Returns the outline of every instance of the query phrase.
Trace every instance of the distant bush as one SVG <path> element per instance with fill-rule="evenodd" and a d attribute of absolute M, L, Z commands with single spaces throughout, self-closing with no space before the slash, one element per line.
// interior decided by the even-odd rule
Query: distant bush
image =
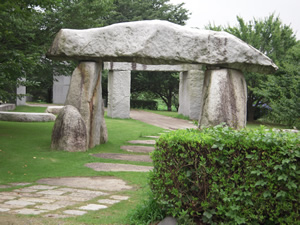
<path fill-rule="evenodd" d="M 170 214 L 177 218 L 187 214 L 196 221 L 202 221 L 209 224 L 299 224 L 299 180 L 300 134 L 267 130 L 263 127 L 257 129 L 237 131 L 222 125 L 201 130 L 192 129 L 188 130 L 179 130 L 162 135 L 156 145 L 156 149 L 152 154 L 154 169 L 150 177 L 150 185 L 156 200 Z"/>
<path fill-rule="evenodd" d="M 153 110 L 157 110 L 157 108 L 158 106 L 156 101 L 148 100 L 130 100 L 131 109 L 132 108 L 146 109 Z"/>

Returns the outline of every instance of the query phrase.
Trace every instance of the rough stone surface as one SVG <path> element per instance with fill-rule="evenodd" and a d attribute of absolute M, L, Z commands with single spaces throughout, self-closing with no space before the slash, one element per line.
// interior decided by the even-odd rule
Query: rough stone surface
<path fill-rule="evenodd" d="M 88 204 L 88 205 L 80 207 L 79 209 L 86 210 L 90 210 L 94 211 L 107 208 L 108 207 L 104 205 L 94 204 Z"/>
<path fill-rule="evenodd" d="M 119 71 L 160 71 L 167 72 L 165 71 L 176 72 L 192 70 L 202 70 L 204 66 L 197 64 L 191 64 L 171 65 L 149 65 L 136 63 L 112 62 L 105 62 L 104 65 L 104 69 L 108 70 Z"/>
<path fill-rule="evenodd" d="M 101 134 L 101 124 L 104 119 L 102 115 L 102 89 L 101 85 L 102 63 L 100 62 L 81 62 L 74 71 L 72 75 L 71 82 L 65 105 L 71 105 L 78 109 L 78 110 L 81 115 L 86 126 L 87 134 L 87 140 L 88 148 L 91 148 L 95 146 L 100 144 Z"/>
<path fill-rule="evenodd" d="M 136 155 L 126 154 L 108 153 L 101 153 L 97 154 L 93 154 L 93 156 L 101 158 L 113 159 L 120 160 L 132 161 L 147 162 L 152 162 L 152 161 L 149 155 Z"/>
<path fill-rule="evenodd" d="M 53 103 L 56 104 L 65 104 L 65 102 L 70 84 L 71 76 L 54 76 L 53 79 Z"/>
<path fill-rule="evenodd" d="M 14 212 L 19 214 L 30 215 L 37 215 L 48 211 L 44 210 L 30 209 L 25 208 L 27 209 L 23 209 L 15 210 Z"/>
<path fill-rule="evenodd" d="M 179 106 L 178 113 L 188 117 L 193 120 L 198 120 L 199 118 L 200 113 L 202 104 L 202 96 L 204 77 L 204 71 L 202 70 L 189 70 L 191 71 L 184 72 L 180 74 L 179 93 Z"/>
<path fill-rule="evenodd" d="M 46 110 L 46 113 L 51 113 L 57 115 L 58 115 L 64 106 L 48 106 Z"/>
<path fill-rule="evenodd" d="M 17 112 L 0 112 L 0 121 L 7 121 L 26 122 L 42 122 L 55 121 L 56 118 L 55 115 L 54 115 L 50 113 L 35 113 Z"/>
<path fill-rule="evenodd" d="M 26 86 L 20 85 L 18 85 L 16 90 L 16 94 L 19 95 L 24 95 L 21 97 L 19 98 L 18 96 L 16 99 L 16 104 L 17 106 L 26 105 L 26 96 L 23 96 L 27 94 L 26 93 Z M 25 82 L 26 80 L 26 78 L 19 78 L 18 80 L 21 82 Z"/>
<path fill-rule="evenodd" d="M 167 217 L 159 223 L 157 224 L 160 225 L 177 225 L 177 220 L 175 218 L 171 217 Z"/>
<path fill-rule="evenodd" d="M 117 191 L 128 190 L 132 189 L 132 187 L 126 184 L 123 180 L 109 177 L 63 177 L 61 178 L 46 178 L 38 180 L 37 183 L 44 184 L 49 184 L 63 186 L 75 188 L 85 188 L 97 190 Z M 68 191 L 66 190 L 61 190 L 64 191 Z"/>
<path fill-rule="evenodd" d="M 138 172 L 148 172 L 153 169 L 153 167 L 147 166 L 139 166 L 126 164 L 122 164 L 104 163 L 88 163 L 84 165 L 96 171 L 112 171 L 116 172 L 119 171 Z"/>
<path fill-rule="evenodd" d="M 86 211 L 78 210 L 66 210 L 64 211 L 63 212 L 63 213 L 71 215 L 77 215 L 75 216 L 82 215 L 83 215 L 87 213 Z"/>
<path fill-rule="evenodd" d="M 153 145 L 157 142 L 154 140 L 131 140 L 133 141 L 128 141 L 128 143 L 135 144 L 146 144 Z"/>
<path fill-rule="evenodd" d="M 134 152 L 145 153 L 149 153 L 153 151 L 154 151 L 155 148 L 154 147 L 142 146 L 134 146 L 131 145 L 127 146 L 121 146 L 121 149 L 125 150 L 129 152 Z"/>
<path fill-rule="evenodd" d="M 242 69 L 255 72 L 267 73 L 274 72 L 277 68 L 275 64 L 267 57 L 251 46 L 232 35 L 225 32 L 219 32 L 189 28 L 164 21 L 153 20 L 155 21 L 140 21 L 116 24 L 105 27 L 82 30 L 64 29 L 60 30 L 47 54 L 51 58 L 88 60 L 93 61 L 101 60 L 104 61 L 111 61 L 136 62 L 144 64 L 180 64 L 184 63 L 205 64 L 237 69 Z"/>
<path fill-rule="evenodd" d="M 245 79 L 243 74 L 239 71 L 235 70 L 223 69 L 217 70 L 210 70 L 206 71 L 204 83 L 203 96 L 203 104 L 199 119 L 199 127 L 204 127 L 213 126 L 217 125 L 221 123 L 225 123 L 229 126 L 235 128 L 244 128 L 246 125 L 246 115 L 247 111 L 246 107 L 247 97 L 247 87 Z"/>
<path fill-rule="evenodd" d="M 123 119 L 130 118 L 130 95 L 131 75 L 131 71 L 110 71 L 108 77 L 108 101 L 107 114 L 109 117 L 116 118 L 121 118 Z"/>
<path fill-rule="evenodd" d="M 128 200 L 129 198 L 129 196 L 113 195 L 109 198 L 111 198 L 117 200 Z"/>
<path fill-rule="evenodd" d="M 67 105 L 62 109 L 57 118 L 52 132 L 52 139 L 51 148 L 57 150 L 64 150 L 73 152 L 78 151 L 86 151 L 88 147 L 87 142 L 87 131 L 84 120 L 76 108 L 70 105 Z"/>
<path fill-rule="evenodd" d="M 5 111 L 14 110 L 16 106 L 14 105 L 16 104 L 0 104 L 0 111 Z"/>
<path fill-rule="evenodd" d="M 97 201 L 98 203 L 111 205 L 117 203 L 121 202 L 120 201 L 120 200 L 105 199 L 104 199 L 99 200 Z"/>
<path fill-rule="evenodd" d="M 104 101 L 102 100 L 101 114 L 102 116 L 100 131 L 100 144 L 103 144 L 107 142 L 108 140 L 108 135 L 106 123 L 104 118 L 105 110 L 104 105 Z"/>

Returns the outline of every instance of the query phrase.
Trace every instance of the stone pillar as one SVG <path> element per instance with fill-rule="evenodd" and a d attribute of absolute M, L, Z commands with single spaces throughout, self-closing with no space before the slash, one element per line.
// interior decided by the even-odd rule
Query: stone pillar
<path fill-rule="evenodd" d="M 245 79 L 243 73 L 240 71 L 232 69 L 216 69 L 214 70 L 206 70 L 205 75 L 203 93 L 203 103 L 201 113 L 199 119 L 199 127 L 204 127 L 213 126 L 217 125 L 221 123 L 225 123 L 229 126 L 238 129 L 246 127 L 246 116 L 247 108 L 246 110 L 247 96 L 247 87 Z"/>
<path fill-rule="evenodd" d="M 16 94 L 19 95 L 25 95 L 26 93 L 26 86 L 20 85 L 18 87 L 17 85 Z M 17 106 L 22 105 L 26 105 L 26 96 L 24 96 L 20 98 L 18 97 L 17 96 L 16 103 Z M 19 80 L 22 82 L 26 81 L 26 78 L 20 78 Z"/>
<path fill-rule="evenodd" d="M 70 84 L 71 76 L 54 76 L 53 79 L 53 103 L 56 104 L 64 104 L 66 100 L 66 99 Z"/>
<path fill-rule="evenodd" d="M 91 148 L 95 146 L 100 144 L 100 140 L 102 135 L 100 130 L 103 122 L 104 122 L 104 118 L 102 114 L 102 88 L 101 84 L 102 70 L 102 62 L 81 62 L 74 71 L 72 75 L 71 82 L 65 105 L 71 105 L 78 109 L 85 123 L 87 132 L 87 148 Z"/>
<path fill-rule="evenodd" d="M 108 80 L 108 97 L 107 116 L 111 117 L 112 118 L 120 118 L 124 119 L 126 118 L 130 118 L 130 95 L 131 75 L 131 71 L 118 71 L 114 70 L 116 71 L 109 71 Z"/>
<path fill-rule="evenodd" d="M 198 120 L 200 114 L 202 102 L 202 93 L 204 78 L 204 71 L 202 70 L 188 70 L 190 71 L 180 73 L 179 96 L 179 108 L 178 113 L 187 116 L 191 119 L 196 120 Z"/>

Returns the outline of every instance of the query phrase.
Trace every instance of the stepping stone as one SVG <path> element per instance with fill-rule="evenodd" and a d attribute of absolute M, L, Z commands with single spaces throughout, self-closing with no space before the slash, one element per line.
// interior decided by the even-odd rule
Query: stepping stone
<path fill-rule="evenodd" d="M 63 213 L 71 215 L 75 215 L 78 216 L 83 215 L 87 213 L 86 211 L 76 210 L 67 210 L 63 211 Z"/>
<path fill-rule="evenodd" d="M 6 212 L 10 210 L 9 208 L 0 208 L 0 212 Z"/>
<path fill-rule="evenodd" d="M 56 204 L 57 203 L 53 204 L 47 204 L 39 205 L 34 208 L 36 208 L 44 210 L 55 210 L 66 207 L 67 206 Z"/>
<path fill-rule="evenodd" d="M 134 146 L 128 145 L 130 146 L 121 146 L 121 149 L 125 150 L 129 152 L 134 152 L 145 153 L 149 153 L 155 150 L 155 147 L 141 146 Z"/>
<path fill-rule="evenodd" d="M 55 201 L 54 199 L 47 199 L 39 198 L 27 197 L 23 197 L 19 199 L 19 200 L 31 202 L 40 203 L 51 203 Z"/>
<path fill-rule="evenodd" d="M 144 137 L 151 138 L 158 139 L 160 136 L 146 136 Z"/>
<path fill-rule="evenodd" d="M 29 188 L 30 187 L 26 187 L 24 188 L 12 190 L 15 192 L 23 192 L 28 193 L 37 192 L 37 190 Z"/>
<path fill-rule="evenodd" d="M 27 209 L 23 208 L 25 209 L 14 210 L 16 211 L 13 211 L 19 214 L 30 215 L 37 215 L 48 211 L 44 210 L 30 209 L 25 208 Z"/>
<path fill-rule="evenodd" d="M 154 140 L 131 140 L 133 141 L 128 141 L 128 143 L 135 144 L 148 144 L 153 145 L 157 142 Z"/>
<path fill-rule="evenodd" d="M 31 189 L 42 190 L 51 190 L 59 187 L 56 186 L 42 185 L 35 185 L 33 186 L 27 187 Z"/>
<path fill-rule="evenodd" d="M 118 172 L 122 171 L 129 172 L 148 172 L 153 169 L 153 167 L 147 166 L 139 166 L 127 164 L 123 164 L 105 163 L 87 163 L 89 164 L 85 164 L 85 166 L 93 169 L 96 171 L 109 171 Z"/>
<path fill-rule="evenodd" d="M 61 195 L 67 192 L 62 191 L 52 190 L 46 190 L 44 191 L 39 192 L 40 194 L 49 195 Z"/>
<path fill-rule="evenodd" d="M 117 200 L 127 200 L 131 197 L 127 196 L 115 195 L 109 197 Z"/>
<path fill-rule="evenodd" d="M 148 162 L 152 162 L 152 160 L 149 155 L 132 155 L 126 154 L 108 153 L 102 153 L 98 154 L 94 154 L 91 156 L 102 158 L 111 159 L 122 160 L 131 161 Z"/>
<path fill-rule="evenodd" d="M 0 189 L 9 188 L 13 186 L 7 185 L 0 185 Z"/>
<path fill-rule="evenodd" d="M 4 195 L 0 195 L 0 200 L 12 200 L 16 198 L 18 197 L 16 196 Z"/>
<path fill-rule="evenodd" d="M 10 183 L 10 185 L 17 186 L 24 186 L 32 184 L 30 183 Z"/>
<path fill-rule="evenodd" d="M 126 184 L 126 182 L 121 179 L 114 178 L 110 177 L 101 177 L 97 176 L 99 177 L 71 177 L 51 178 L 47 178 L 38 180 L 37 183 L 53 185 L 69 187 L 74 188 L 83 188 L 97 190 L 117 191 L 128 190 L 132 189 L 132 187 Z M 67 197 L 65 196 L 59 196 L 62 197 Z M 65 191 L 63 192 L 67 192 L 69 191 Z"/>
<path fill-rule="evenodd" d="M 5 204 L 9 205 L 24 206 L 35 205 L 36 203 L 31 202 L 27 201 L 17 200 L 13 200 L 5 202 Z"/>
<path fill-rule="evenodd" d="M 90 210 L 94 211 L 102 209 L 108 208 L 108 207 L 104 205 L 92 204 L 88 204 L 88 205 L 80 207 L 79 209 L 86 210 Z"/>
<path fill-rule="evenodd" d="M 120 201 L 120 200 L 105 199 L 104 199 L 100 199 L 102 200 L 98 200 L 98 203 L 107 204 L 111 205 L 117 203 L 121 202 Z"/>

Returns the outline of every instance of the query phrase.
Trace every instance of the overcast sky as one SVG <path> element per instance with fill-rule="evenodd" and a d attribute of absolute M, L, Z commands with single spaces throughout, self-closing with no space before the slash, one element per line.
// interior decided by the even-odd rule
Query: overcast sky
<path fill-rule="evenodd" d="M 192 14 L 187 22 L 187 26 L 193 27 L 203 28 L 210 23 L 217 25 L 228 25 L 235 26 L 237 23 L 236 16 L 240 16 L 247 22 L 254 18 L 259 19 L 263 19 L 271 14 L 275 11 L 275 15 L 278 15 L 284 25 L 285 24 L 290 25 L 296 34 L 298 40 L 300 40 L 300 0 L 170 0 L 170 2 L 174 4 L 185 3 L 184 7 L 189 10 Z"/>

